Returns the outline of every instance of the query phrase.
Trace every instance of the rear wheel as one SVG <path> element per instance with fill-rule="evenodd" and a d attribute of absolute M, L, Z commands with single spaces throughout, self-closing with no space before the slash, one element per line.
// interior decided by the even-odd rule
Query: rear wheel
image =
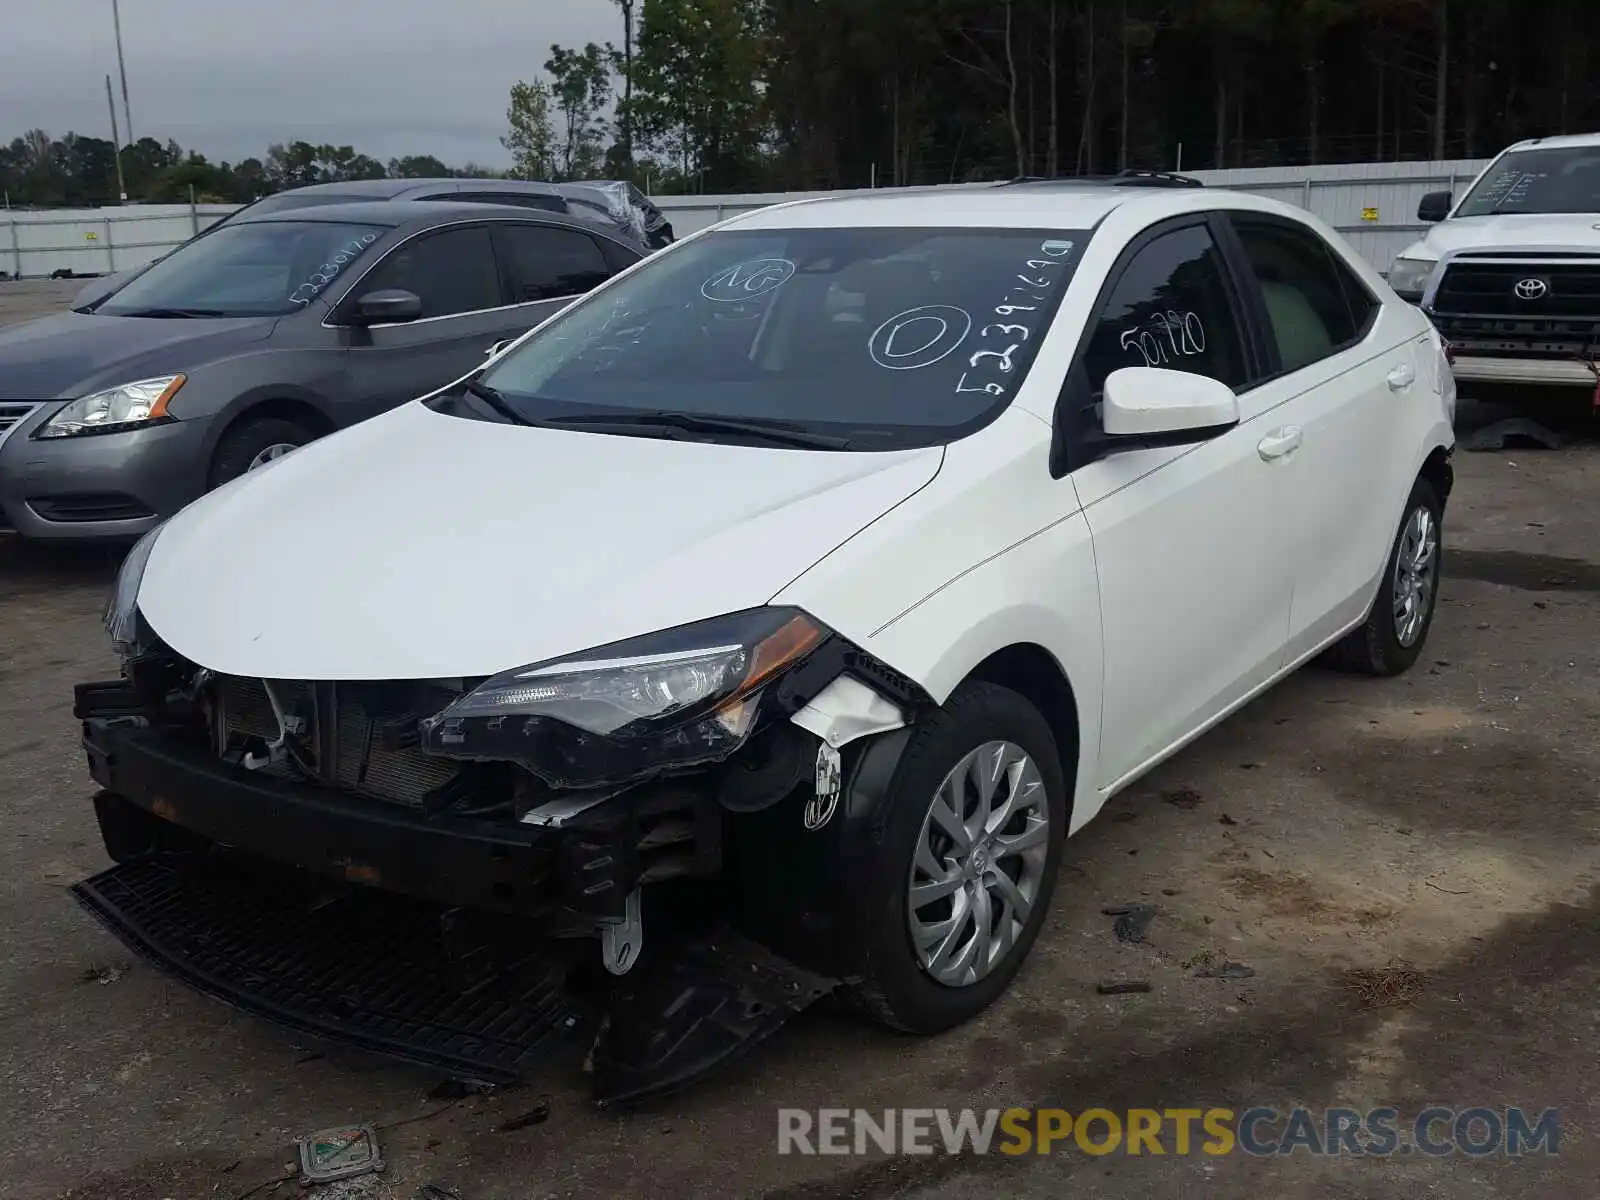
<path fill-rule="evenodd" d="M 284 418 L 247 418 L 224 432 L 214 454 L 209 479 L 210 487 L 215 488 L 264 465 L 316 439 L 317 433 L 297 422 Z"/>
<path fill-rule="evenodd" d="M 1345 669 L 1380 676 L 1396 675 L 1410 668 L 1422 652 L 1436 607 L 1442 560 L 1442 504 L 1432 484 L 1420 478 L 1413 487 L 1376 597 L 1365 623 L 1338 643 L 1332 650 L 1333 663 Z"/>
<path fill-rule="evenodd" d="M 930 1035 L 975 1017 L 1007 989 L 1045 920 L 1067 827 L 1065 783 L 1055 741 L 1043 716 L 1021 696 L 997 685 L 977 683 L 965 686 L 933 718 L 919 724 L 891 783 L 889 815 L 870 876 L 862 881 L 867 956 L 855 994 L 860 1006 L 884 1023 L 903 1031 Z"/>

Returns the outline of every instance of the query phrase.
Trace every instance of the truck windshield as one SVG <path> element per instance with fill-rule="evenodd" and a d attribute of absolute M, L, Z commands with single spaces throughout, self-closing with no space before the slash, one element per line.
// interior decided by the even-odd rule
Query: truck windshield
<path fill-rule="evenodd" d="M 237 317 L 284 315 L 298 311 L 314 300 L 387 230 L 362 224 L 315 221 L 279 220 L 233 223 L 192 241 L 155 264 L 98 307 L 95 312 L 112 316 Z"/>
<path fill-rule="evenodd" d="M 1455 215 L 1460 217 L 1481 216 L 1499 213 L 1600 213 L 1600 146 L 1553 149 L 1531 149 L 1508 153 L 1495 163 L 1466 197 Z"/>

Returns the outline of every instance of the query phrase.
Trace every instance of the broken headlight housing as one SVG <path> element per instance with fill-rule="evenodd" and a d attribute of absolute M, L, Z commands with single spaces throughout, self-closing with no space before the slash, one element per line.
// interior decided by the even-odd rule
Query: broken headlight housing
<path fill-rule="evenodd" d="M 748 610 L 632 639 L 493 676 L 420 725 L 422 747 L 429 753 L 452 758 L 518 762 L 554 786 L 594 786 L 723 759 L 741 747 L 754 729 L 764 686 L 808 656 L 830 632 L 798 609 L 773 607 Z"/>
<path fill-rule="evenodd" d="M 137 649 L 142 625 L 137 608 L 138 595 L 148 561 L 157 537 L 164 525 L 159 525 L 146 533 L 136 542 L 123 561 L 104 615 L 104 626 L 119 654 L 126 657 Z"/>

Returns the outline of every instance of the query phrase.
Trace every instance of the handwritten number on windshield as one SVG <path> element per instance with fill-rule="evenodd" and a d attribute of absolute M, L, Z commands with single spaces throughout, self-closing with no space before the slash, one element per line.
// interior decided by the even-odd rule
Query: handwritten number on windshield
<path fill-rule="evenodd" d="M 321 265 L 308 275 L 307 279 L 288 296 L 289 303 L 305 306 L 338 277 L 344 268 L 378 238 L 378 233 L 368 233 L 352 239 L 341 246 Z"/>
<path fill-rule="evenodd" d="M 980 339 L 993 339 L 992 344 L 977 350 L 968 357 L 966 369 L 958 379 L 954 390 L 958 393 L 981 393 L 998 397 L 1008 394 L 1016 365 L 1013 356 L 1031 340 L 1040 317 L 1020 314 L 1038 314 L 1040 305 L 1047 300 L 1050 289 L 1061 282 L 1060 269 L 1069 262 L 1076 243 L 1065 239 L 1050 239 L 1041 243 L 1024 265 L 1033 275 L 1017 273 L 1014 279 L 1032 290 L 1014 289 L 1020 294 L 1008 294 L 991 310 L 995 316 L 1014 320 L 985 324 L 979 332 Z M 1018 303 L 1019 299 L 1037 303 Z"/>

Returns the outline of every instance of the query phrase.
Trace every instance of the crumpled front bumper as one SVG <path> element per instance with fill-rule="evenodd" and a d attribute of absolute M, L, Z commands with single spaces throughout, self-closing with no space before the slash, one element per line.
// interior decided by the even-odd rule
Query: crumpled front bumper
<path fill-rule="evenodd" d="M 172 742 L 153 730 L 114 720 L 85 720 L 83 742 L 92 776 L 101 787 L 139 809 L 202 838 L 322 877 L 376 887 L 451 906 L 533 916 L 550 910 L 553 900 L 556 842 L 547 831 L 513 823 L 445 818 L 405 807 L 250 772 Z M 121 847 L 107 845 L 114 858 L 125 857 Z"/>
<path fill-rule="evenodd" d="M 601 972 L 593 939 L 554 936 L 562 906 L 561 833 L 529 826 L 451 819 L 245 772 L 175 743 L 134 720 L 112 717 L 84 721 L 84 745 L 101 792 L 95 802 L 108 851 L 118 865 L 75 886 L 74 895 L 119 939 L 151 962 L 207 994 L 305 1033 L 433 1067 L 469 1081 L 512 1082 L 587 1046 L 597 1104 L 638 1103 L 684 1088 L 742 1054 L 834 987 L 836 981 L 798 967 L 720 921 L 685 927 L 646 944 L 644 959 L 620 979 Z"/>

